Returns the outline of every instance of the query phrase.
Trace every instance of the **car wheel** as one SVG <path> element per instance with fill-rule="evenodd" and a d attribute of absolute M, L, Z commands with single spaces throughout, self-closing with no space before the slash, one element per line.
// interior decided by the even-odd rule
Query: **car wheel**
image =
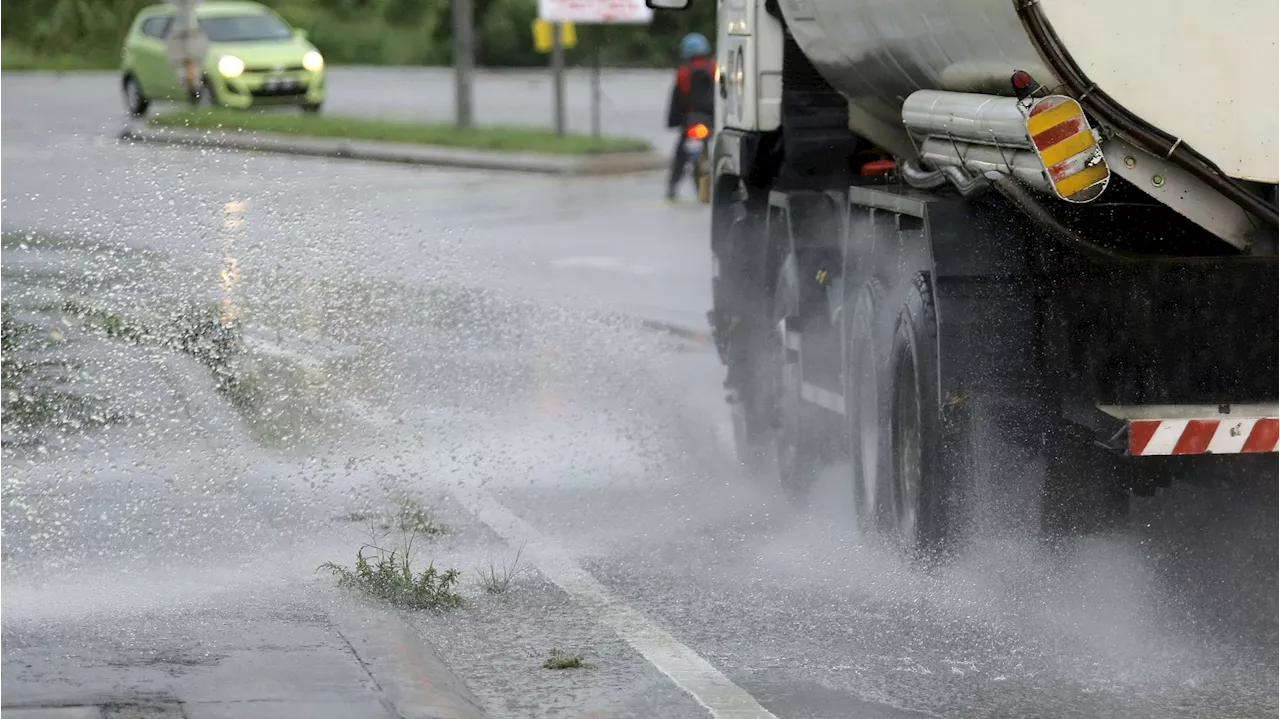
<path fill-rule="evenodd" d="M 126 108 L 131 117 L 141 117 L 145 115 L 149 106 L 149 102 L 143 93 L 141 86 L 133 75 L 126 75 L 123 81 L 123 95 Z"/>
<path fill-rule="evenodd" d="M 210 81 L 206 78 L 201 83 L 198 93 L 197 106 L 203 109 L 211 109 L 219 106 L 216 98 L 215 91 Z"/>
<path fill-rule="evenodd" d="M 322 103 L 310 103 L 301 105 L 303 112 L 310 114 L 317 114 L 321 112 L 322 108 Z"/>

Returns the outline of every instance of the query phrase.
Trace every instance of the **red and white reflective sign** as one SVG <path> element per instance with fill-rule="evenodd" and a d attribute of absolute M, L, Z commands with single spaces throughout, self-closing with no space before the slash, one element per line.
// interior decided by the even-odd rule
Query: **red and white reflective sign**
<path fill-rule="evenodd" d="M 538 0 L 538 18 L 550 22 L 571 22 L 585 24 L 623 23 L 646 24 L 652 21 L 653 11 L 646 6 L 644 0 Z"/>
<path fill-rule="evenodd" d="M 1254 417 L 1250 418 L 1214 418 L 1210 419 L 1136 420 L 1129 422 L 1129 454 L 1135 456 L 1260 453 L 1276 452 L 1280 431 L 1280 419 L 1273 417 Z"/>

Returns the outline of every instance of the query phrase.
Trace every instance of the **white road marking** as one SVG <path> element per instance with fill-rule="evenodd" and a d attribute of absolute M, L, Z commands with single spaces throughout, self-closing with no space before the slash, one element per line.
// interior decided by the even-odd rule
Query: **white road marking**
<path fill-rule="evenodd" d="M 561 549 L 503 506 L 484 490 L 468 488 L 458 491 L 458 499 L 477 517 L 513 546 L 525 543 L 525 554 L 539 571 L 592 613 L 717 719 L 777 719 L 747 692 L 731 681 L 695 652 L 658 627 L 639 612 L 615 600 L 606 589 Z"/>
<path fill-rule="evenodd" d="M 618 257 L 564 257 L 550 261 L 550 266 L 559 269 L 588 269 L 616 271 L 637 275 L 650 274 L 654 271 L 652 267 L 628 263 Z"/>

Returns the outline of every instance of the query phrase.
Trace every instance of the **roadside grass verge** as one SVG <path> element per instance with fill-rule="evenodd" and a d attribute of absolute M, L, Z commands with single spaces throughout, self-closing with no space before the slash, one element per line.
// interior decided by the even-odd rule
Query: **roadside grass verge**
<path fill-rule="evenodd" d="M 58 71 L 103 70 L 117 69 L 121 63 L 118 53 L 98 55 L 58 54 L 48 55 L 37 52 L 26 45 L 5 39 L 0 45 L 0 71 Z"/>
<path fill-rule="evenodd" d="M 328 115 L 312 115 L 284 112 L 235 111 L 224 109 L 178 110 L 152 116 L 147 121 L 149 125 L 168 128 L 278 133 L 303 136 L 383 141 L 471 149 L 563 155 L 581 155 L 606 152 L 637 152 L 650 150 L 650 143 L 635 138 L 603 137 L 597 139 L 589 136 L 570 134 L 558 138 L 550 129 L 491 126 L 459 129 L 450 124 L 413 122 Z"/>

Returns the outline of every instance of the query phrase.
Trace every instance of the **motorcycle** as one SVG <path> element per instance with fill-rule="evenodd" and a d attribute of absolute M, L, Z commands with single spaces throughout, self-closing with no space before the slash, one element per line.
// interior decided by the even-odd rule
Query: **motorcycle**
<path fill-rule="evenodd" d="M 692 175 L 697 191 L 699 202 L 709 205 L 710 199 L 710 131 L 709 124 L 710 118 L 704 118 L 700 116 L 691 116 L 685 125 L 684 153 L 687 161 L 692 160 Z"/>

